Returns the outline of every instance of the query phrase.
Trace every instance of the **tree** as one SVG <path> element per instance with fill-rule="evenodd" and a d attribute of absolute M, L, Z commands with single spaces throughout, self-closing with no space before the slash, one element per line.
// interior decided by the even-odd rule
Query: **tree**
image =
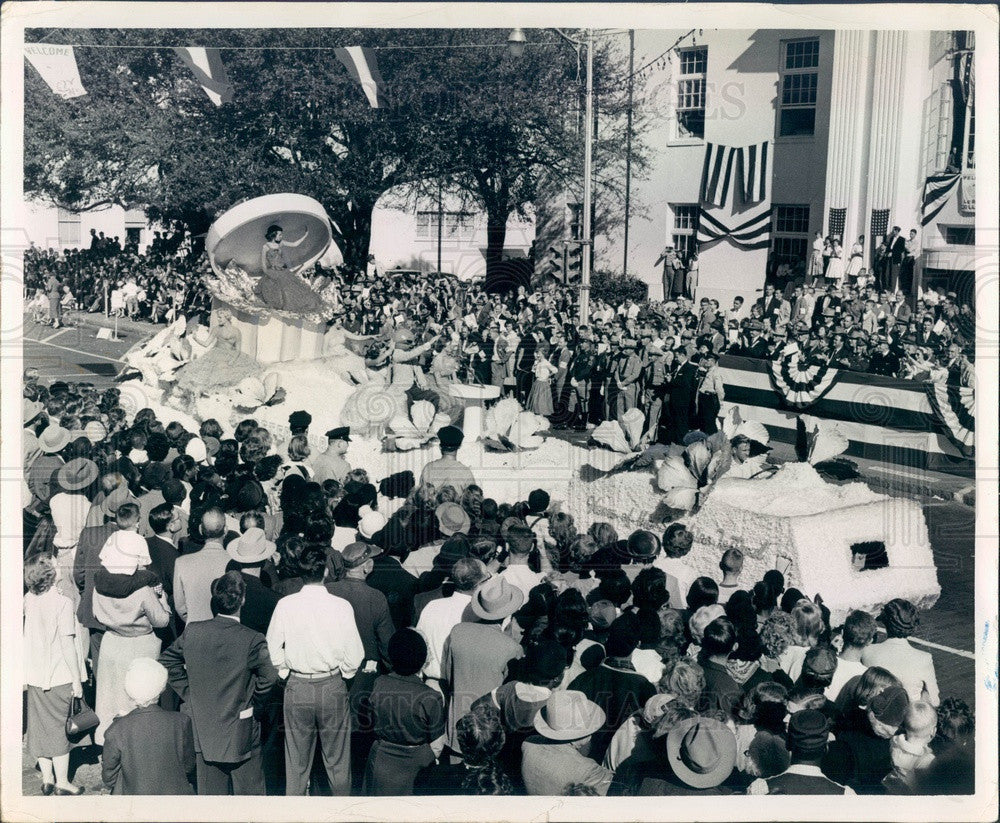
<path fill-rule="evenodd" d="M 576 113 L 579 88 L 574 54 L 559 44 L 532 46 L 523 62 L 507 55 L 506 31 L 482 30 L 87 30 L 33 32 L 27 37 L 54 43 L 92 43 L 106 47 L 75 49 L 87 96 L 65 101 L 54 96 L 32 69 L 25 67 L 25 191 L 69 210 L 81 211 L 109 204 L 146 208 L 149 218 L 179 223 L 195 235 L 204 232 L 219 213 L 244 198 L 292 190 L 319 199 L 331 218 L 334 238 L 349 269 L 364 270 L 367 260 L 373 210 L 381 195 L 400 186 L 418 189 L 444 176 L 475 199 L 488 216 L 488 261 L 501 259 L 507 219 L 553 188 L 579 180 L 582 144 Z M 223 62 L 234 89 L 233 100 L 216 108 L 170 46 L 223 46 Z M 375 47 L 390 106 L 374 110 L 329 48 L 346 44 Z M 602 131 L 595 148 L 598 196 L 614 189 L 614 93 L 602 98 Z M 603 46 L 596 53 L 601 78 L 610 78 L 616 68 L 609 49 Z"/>

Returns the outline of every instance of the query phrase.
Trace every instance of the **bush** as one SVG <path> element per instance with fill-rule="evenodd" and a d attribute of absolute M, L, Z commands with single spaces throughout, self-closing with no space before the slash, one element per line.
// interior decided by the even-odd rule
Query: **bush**
<path fill-rule="evenodd" d="M 591 280 L 591 299 L 596 300 L 601 299 L 613 306 L 619 305 L 630 299 L 638 303 L 648 297 L 648 284 L 634 276 L 626 276 L 606 270 L 598 270 L 593 273 Z"/>

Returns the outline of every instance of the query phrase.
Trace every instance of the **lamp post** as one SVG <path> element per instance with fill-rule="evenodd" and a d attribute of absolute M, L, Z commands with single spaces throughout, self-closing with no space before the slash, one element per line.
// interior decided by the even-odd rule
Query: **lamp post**
<path fill-rule="evenodd" d="M 585 41 L 576 40 L 558 29 L 553 29 L 560 37 L 574 47 L 578 54 L 581 48 L 587 48 L 584 144 L 584 169 L 582 219 L 582 239 L 580 298 L 579 315 L 581 325 L 586 325 L 589 319 L 591 274 L 593 246 L 592 227 L 592 165 L 594 122 L 593 105 L 593 30 L 588 28 Z M 522 28 L 514 28 L 508 38 L 508 50 L 513 57 L 523 56 L 527 39 Z"/>

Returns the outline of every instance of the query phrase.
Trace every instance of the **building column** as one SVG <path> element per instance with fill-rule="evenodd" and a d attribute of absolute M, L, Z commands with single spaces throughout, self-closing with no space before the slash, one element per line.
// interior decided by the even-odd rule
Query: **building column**
<path fill-rule="evenodd" d="M 826 183 L 822 230 L 827 233 L 831 209 L 846 208 L 846 215 L 842 243 L 848 251 L 859 234 L 866 233 L 867 217 L 865 213 L 869 144 L 869 132 L 866 114 L 871 106 L 872 87 L 870 81 L 871 45 L 873 34 L 867 30 L 836 31 L 832 75 Z"/>
<path fill-rule="evenodd" d="M 905 125 L 909 139 L 920 141 L 917 124 L 905 124 L 901 115 L 907 82 L 914 79 L 907 76 L 907 51 L 908 33 L 904 31 L 878 31 L 874 33 L 875 39 L 873 66 L 873 89 L 868 121 L 870 149 L 867 173 L 869 192 L 866 212 L 877 209 L 890 209 L 889 226 L 898 225 L 908 216 L 895 213 L 900 148 Z"/>

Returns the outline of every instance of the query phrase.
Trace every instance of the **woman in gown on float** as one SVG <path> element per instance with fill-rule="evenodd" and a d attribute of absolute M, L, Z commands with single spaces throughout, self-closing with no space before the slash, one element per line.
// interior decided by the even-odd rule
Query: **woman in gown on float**
<path fill-rule="evenodd" d="M 210 348 L 201 356 L 177 370 L 176 388 L 195 394 L 210 394 L 215 391 L 236 386 L 246 377 L 259 375 L 262 369 L 256 360 L 240 351 L 241 337 L 239 330 L 232 324 L 230 312 L 218 309 L 215 313 L 216 327 L 210 334 Z"/>
<path fill-rule="evenodd" d="M 309 235 L 308 227 L 300 239 L 293 241 L 284 241 L 282 227 L 274 223 L 267 229 L 261 253 L 261 265 L 262 275 L 255 288 L 257 296 L 270 308 L 293 313 L 309 313 L 323 311 L 324 305 L 319 295 L 297 274 L 299 267 L 291 267 L 284 252 L 284 247 L 295 248 L 302 244 Z"/>

